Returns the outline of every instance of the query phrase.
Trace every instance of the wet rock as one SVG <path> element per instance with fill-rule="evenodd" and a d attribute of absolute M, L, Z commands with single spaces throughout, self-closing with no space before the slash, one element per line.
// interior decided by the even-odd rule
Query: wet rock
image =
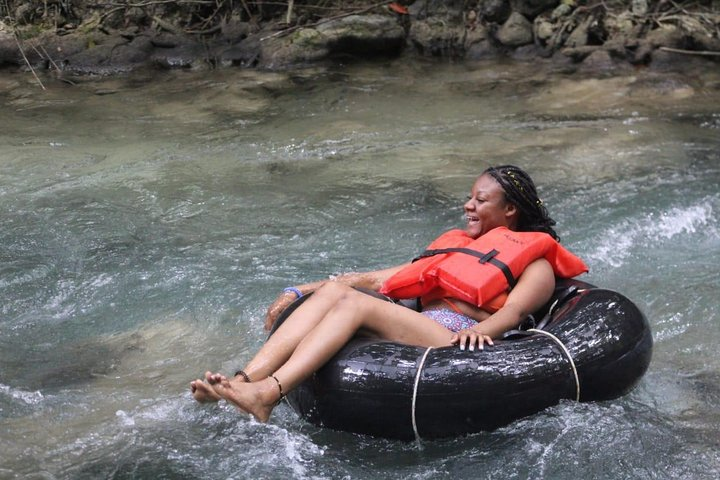
<path fill-rule="evenodd" d="M 101 45 L 90 48 L 64 58 L 62 62 L 62 70 L 68 73 L 80 75 L 108 75 L 126 72 L 130 71 L 144 63 L 148 58 L 148 52 L 144 49 L 138 49 L 131 46 L 127 43 L 109 44 Z"/>
<path fill-rule="evenodd" d="M 483 60 L 497 58 L 501 56 L 502 54 L 501 50 L 497 47 L 495 43 L 489 40 L 483 40 L 485 41 L 473 43 L 467 50 L 464 58 L 468 60 Z"/>
<path fill-rule="evenodd" d="M 317 27 L 317 32 L 324 37 L 329 51 L 333 53 L 352 54 L 359 53 L 369 55 L 386 55 L 398 53 L 405 41 L 405 30 L 399 25 L 394 17 L 382 15 L 353 15 L 322 24 Z"/>
<path fill-rule="evenodd" d="M 15 40 L 12 34 L 4 31 L 0 27 L 0 65 L 18 65 L 21 60 L 21 56 L 16 44 Z"/>
<path fill-rule="evenodd" d="M 542 12 L 553 8 L 559 4 L 559 0 L 510 0 L 510 4 L 513 12 L 522 14 L 528 18 L 533 18 Z"/>
<path fill-rule="evenodd" d="M 579 63 L 586 59 L 589 56 L 597 51 L 602 49 L 602 47 L 596 46 L 580 46 L 576 47 L 567 47 L 562 49 L 561 52 L 564 56 L 571 58 L 573 62 Z"/>
<path fill-rule="evenodd" d="M 563 2 L 554 9 L 552 11 L 550 17 L 551 20 L 556 21 L 563 17 L 567 16 L 573 11 L 574 7 L 569 3 Z"/>
<path fill-rule="evenodd" d="M 638 16 L 642 16 L 647 14 L 648 10 L 648 0 L 631 0 L 631 10 L 634 15 Z"/>
<path fill-rule="evenodd" d="M 490 22 L 493 22 L 498 24 L 502 24 L 507 21 L 512 11 L 509 0 L 486 0 L 480 4 L 480 13 L 481 17 Z"/>
<path fill-rule="evenodd" d="M 588 43 L 588 38 L 590 26 L 595 22 L 595 17 L 589 17 L 582 22 L 578 25 L 573 30 L 565 41 L 565 45 L 568 47 L 577 47 L 586 46 Z"/>
<path fill-rule="evenodd" d="M 194 43 L 191 39 L 184 35 L 180 35 L 171 33 L 161 33 L 152 36 L 151 41 L 154 47 L 165 49 L 171 49 L 190 44 Z"/>
<path fill-rule="evenodd" d="M 698 68 L 696 69 L 708 68 L 708 65 L 713 65 L 712 60 L 701 56 L 695 56 L 667 50 L 660 48 L 653 51 L 651 62 L 648 66 L 654 70 L 665 72 L 670 72 L 685 71 Z"/>
<path fill-rule="evenodd" d="M 636 33 L 636 24 L 630 12 L 625 11 L 615 17 L 607 16 L 604 21 L 605 28 L 609 31 L 610 36 L 614 37 L 618 36 L 629 37 Z"/>
<path fill-rule="evenodd" d="M 615 62 L 607 51 L 602 49 L 596 49 L 585 57 L 582 62 L 580 70 L 586 72 L 592 72 L 596 73 L 611 72 L 615 70 L 617 66 L 616 62 Z"/>
<path fill-rule="evenodd" d="M 258 67 L 272 69 L 307 63 L 325 58 L 330 54 L 325 41 L 317 30 L 308 28 L 298 30 L 283 38 L 268 36 L 258 38 L 259 46 L 259 52 Z"/>
<path fill-rule="evenodd" d="M 674 25 L 664 24 L 659 27 L 649 32 L 646 36 L 646 40 L 655 47 L 663 46 L 677 48 L 682 48 L 684 36 L 678 27 Z"/>
<path fill-rule="evenodd" d="M 183 68 L 184 69 L 203 69 L 209 67 L 207 51 L 204 46 L 197 44 L 187 44 L 169 48 L 155 49 L 149 60 L 155 65 L 162 68 L 171 69 Z"/>
<path fill-rule="evenodd" d="M 234 66 L 247 67 L 253 67 L 258 64 L 260 56 L 260 46 L 258 37 L 250 37 L 244 41 L 229 47 L 222 47 L 216 50 L 215 56 L 219 65 L 226 67 Z"/>
<path fill-rule="evenodd" d="M 237 43 L 246 38 L 247 38 L 251 31 L 250 23 L 244 22 L 236 18 L 232 18 L 222 22 L 220 27 L 223 39 L 228 43 L 233 44 Z"/>
<path fill-rule="evenodd" d="M 315 28 L 303 28 L 285 35 L 270 34 L 260 35 L 260 57 L 258 65 L 264 68 L 277 68 L 305 63 L 322 59 L 332 55 L 357 54 L 365 56 L 398 54 L 405 42 L 405 31 L 393 17 L 382 15 L 352 15 L 347 17 L 324 23 Z"/>
<path fill-rule="evenodd" d="M 426 19 L 413 21 L 408 34 L 408 40 L 416 49 L 420 54 L 430 56 L 461 56 L 465 51 L 465 38 L 466 30 L 462 25 L 450 24 L 436 17 L 431 17 Z"/>
<path fill-rule="evenodd" d="M 462 22 L 466 5 L 465 0 L 420 0 L 412 3 L 408 9 L 413 21 L 426 19 L 432 17 L 442 18 L 444 21 L 456 23 Z"/>
<path fill-rule="evenodd" d="M 555 51 L 551 58 L 553 64 L 559 67 L 566 69 L 567 73 L 571 73 L 577 70 L 579 64 L 572 57 L 566 54 L 562 51 Z"/>
<path fill-rule="evenodd" d="M 126 10 L 124 14 L 124 20 L 126 24 L 133 24 L 140 25 L 149 21 L 150 19 L 145 9 L 138 7 L 131 7 Z"/>
<path fill-rule="evenodd" d="M 682 16 L 679 23 L 679 28 L 686 38 L 687 47 L 694 50 L 720 51 L 720 40 L 714 33 L 709 26 L 703 23 L 699 20 L 691 16 Z"/>
<path fill-rule="evenodd" d="M 501 26 L 496 35 L 497 40 L 503 45 L 511 47 L 516 47 L 528 44 L 533 42 L 533 26 L 526 17 L 514 11 L 506 22 Z"/>
<path fill-rule="evenodd" d="M 638 45 L 634 52 L 630 61 L 634 64 L 640 64 L 644 65 L 650 62 L 652 54 L 654 47 L 651 43 L 645 40 L 638 41 Z"/>
<path fill-rule="evenodd" d="M 511 58 L 522 61 L 533 61 L 548 56 L 547 52 L 539 46 L 532 44 L 529 44 L 518 47 L 511 52 Z"/>
<path fill-rule="evenodd" d="M 471 60 L 478 60 L 498 57 L 500 51 L 492 40 L 486 27 L 478 25 L 472 29 L 468 30 L 465 39 L 465 58 Z"/>
<path fill-rule="evenodd" d="M 556 23 L 552 22 L 542 15 L 537 17 L 536 17 L 533 23 L 533 36 L 543 45 L 549 45 L 557 30 L 559 28 Z"/>

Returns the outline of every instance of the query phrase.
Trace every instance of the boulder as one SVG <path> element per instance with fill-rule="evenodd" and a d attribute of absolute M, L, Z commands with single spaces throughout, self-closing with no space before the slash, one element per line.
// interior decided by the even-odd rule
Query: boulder
<path fill-rule="evenodd" d="M 678 48 L 682 48 L 684 38 L 683 34 L 676 25 L 668 24 L 664 24 L 648 32 L 645 38 L 651 44 L 655 47 L 666 46 L 664 47 Z"/>
<path fill-rule="evenodd" d="M 575 27 L 565 41 L 565 45 L 568 47 L 577 47 L 586 46 L 588 43 L 588 32 L 590 27 L 595 20 L 593 16 L 587 18 Z"/>
<path fill-rule="evenodd" d="M 534 19 L 534 17 L 543 12 L 552 9 L 558 5 L 559 0 L 510 0 L 510 4 L 513 12 L 522 14 L 528 18 Z"/>
<path fill-rule="evenodd" d="M 207 51 L 204 46 L 196 43 L 180 45 L 170 48 L 156 48 L 151 56 L 150 61 L 156 66 L 167 69 L 175 69 L 180 68 L 201 70 L 209 67 Z"/>
<path fill-rule="evenodd" d="M 432 17 L 441 18 L 445 21 L 459 23 L 463 21 L 463 17 L 466 6 L 465 0 L 420 0 L 412 3 L 408 8 L 413 21 L 426 19 Z"/>
<path fill-rule="evenodd" d="M 235 44 L 248 37 L 251 32 L 251 28 L 250 24 L 233 17 L 228 20 L 223 20 L 220 26 L 223 39 L 230 44 Z"/>
<path fill-rule="evenodd" d="M 88 48 L 62 57 L 60 64 L 64 72 L 77 75 L 108 75 L 129 72 L 143 65 L 149 60 L 152 46 L 148 38 L 142 38 L 131 42 L 121 39 L 114 39 L 114 41 L 99 45 L 92 45 Z"/>
<path fill-rule="evenodd" d="M 474 26 L 474 28 L 468 30 L 466 34 L 464 46 L 465 52 L 464 58 L 471 60 L 479 60 L 483 59 L 494 58 L 499 55 L 499 51 L 490 37 L 488 29 L 480 24 Z"/>
<path fill-rule="evenodd" d="M 599 48 L 588 55 L 582 62 L 580 67 L 580 71 L 592 73 L 606 73 L 615 71 L 617 66 L 615 62 L 607 51 Z"/>
<path fill-rule="evenodd" d="M 253 67 L 258 64 L 261 52 L 259 39 L 256 37 L 249 37 L 243 41 L 229 46 L 221 46 L 215 49 L 214 54 L 218 65 L 226 67 L 234 66 L 247 67 Z"/>
<path fill-rule="evenodd" d="M 479 11 L 481 17 L 490 22 L 502 24 L 507 20 L 512 12 L 509 0 L 485 0 L 481 3 Z"/>
<path fill-rule="evenodd" d="M 529 44 L 533 42 L 533 26 L 527 18 L 519 13 L 513 12 L 505 23 L 501 26 L 496 35 L 497 40 L 503 45 L 511 47 L 517 47 Z"/>
<path fill-rule="evenodd" d="M 23 60 L 18 49 L 14 36 L 10 31 L 3 28 L 2 22 L 0 22 L 0 66 L 5 65 L 18 65 Z"/>
<path fill-rule="evenodd" d="M 260 34 L 260 56 L 258 65 L 265 68 L 277 68 L 320 60 L 332 55 L 355 54 L 365 56 L 398 54 L 405 43 L 405 31 L 394 17 L 383 15 L 352 15 L 321 24 L 314 28 L 303 28 L 285 35 L 267 32 Z"/>
<path fill-rule="evenodd" d="M 550 15 L 550 20 L 556 21 L 560 19 L 569 15 L 573 11 L 574 7 L 569 3 L 563 2 L 554 9 L 552 11 Z"/>
<path fill-rule="evenodd" d="M 556 23 L 552 22 L 546 17 L 543 14 L 534 19 L 533 26 L 533 31 L 534 37 L 538 40 L 540 44 L 555 47 L 552 44 L 552 40 L 556 33 L 559 27 Z"/>
<path fill-rule="evenodd" d="M 652 51 L 651 63 L 648 65 L 654 70 L 665 72 L 674 72 L 691 70 L 696 68 L 699 69 L 707 68 L 712 59 L 707 57 L 689 55 L 671 51 L 664 50 L 660 48 Z"/>
<path fill-rule="evenodd" d="M 344 54 L 383 55 L 398 54 L 405 42 L 405 31 L 395 18 L 390 16 L 373 14 L 374 15 L 352 15 L 322 24 L 317 27 L 317 31 L 324 39 L 330 54 Z"/>
<path fill-rule="evenodd" d="M 328 56 L 329 52 L 325 38 L 316 30 L 311 28 L 302 28 L 284 37 L 268 36 L 268 32 L 261 32 L 254 40 L 258 41 L 259 47 L 259 56 L 257 65 L 262 68 L 275 69 L 319 60 Z"/>
<path fill-rule="evenodd" d="M 462 56 L 466 48 L 465 44 L 466 30 L 462 24 L 454 24 L 446 22 L 439 18 L 435 17 L 430 17 L 426 19 L 413 21 L 408 34 L 408 40 L 417 50 L 420 54 L 430 56 Z"/>

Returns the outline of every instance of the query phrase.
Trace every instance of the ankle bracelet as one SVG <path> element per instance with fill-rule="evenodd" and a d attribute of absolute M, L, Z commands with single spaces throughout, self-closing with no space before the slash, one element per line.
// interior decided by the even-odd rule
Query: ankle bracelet
<path fill-rule="evenodd" d="M 277 402 L 277 404 L 281 403 L 285 395 L 283 390 L 282 385 L 278 378 L 271 374 L 269 377 L 270 378 L 274 379 L 277 384 L 279 390 L 280 396 Z"/>
<path fill-rule="evenodd" d="M 252 383 L 251 379 L 250 379 L 249 375 L 242 370 L 239 370 L 235 372 L 235 376 L 239 376 L 243 377 L 244 381 L 247 383 Z"/>

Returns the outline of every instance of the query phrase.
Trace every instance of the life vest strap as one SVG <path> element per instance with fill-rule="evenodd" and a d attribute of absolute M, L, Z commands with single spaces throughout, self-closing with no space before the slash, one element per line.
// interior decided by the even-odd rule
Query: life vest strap
<path fill-rule="evenodd" d="M 428 249 L 412 260 L 414 262 L 422 258 L 428 257 L 440 254 L 453 253 L 462 253 L 473 256 L 479 259 L 479 263 L 484 264 L 489 263 L 500 269 L 503 273 L 508 283 L 510 289 L 514 288 L 517 282 L 509 266 L 496 258 L 495 258 L 500 252 L 494 249 L 486 253 L 466 248 L 455 248 Z"/>

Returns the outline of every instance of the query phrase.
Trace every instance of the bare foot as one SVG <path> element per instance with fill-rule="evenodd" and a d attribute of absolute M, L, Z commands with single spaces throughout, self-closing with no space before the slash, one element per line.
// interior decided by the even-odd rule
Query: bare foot
<path fill-rule="evenodd" d="M 274 380 L 268 379 L 257 382 L 249 383 L 245 383 L 242 378 L 237 377 L 231 380 L 225 380 L 211 385 L 215 393 L 227 401 L 232 403 L 238 407 L 241 411 L 252 415 L 259 421 L 264 423 L 268 421 L 270 415 L 278 400 L 280 395 L 276 384 Z"/>
<path fill-rule="evenodd" d="M 191 394 L 195 400 L 201 403 L 216 402 L 220 400 L 221 398 L 215 391 L 212 386 L 206 383 L 202 379 L 198 379 L 191 382 L 190 385 Z"/>
<path fill-rule="evenodd" d="M 223 398 L 214 390 L 212 386 L 223 381 L 229 381 L 224 375 L 207 371 L 205 374 L 205 381 L 198 379 L 191 382 L 190 387 L 191 393 L 196 400 L 201 403 L 216 402 Z"/>

